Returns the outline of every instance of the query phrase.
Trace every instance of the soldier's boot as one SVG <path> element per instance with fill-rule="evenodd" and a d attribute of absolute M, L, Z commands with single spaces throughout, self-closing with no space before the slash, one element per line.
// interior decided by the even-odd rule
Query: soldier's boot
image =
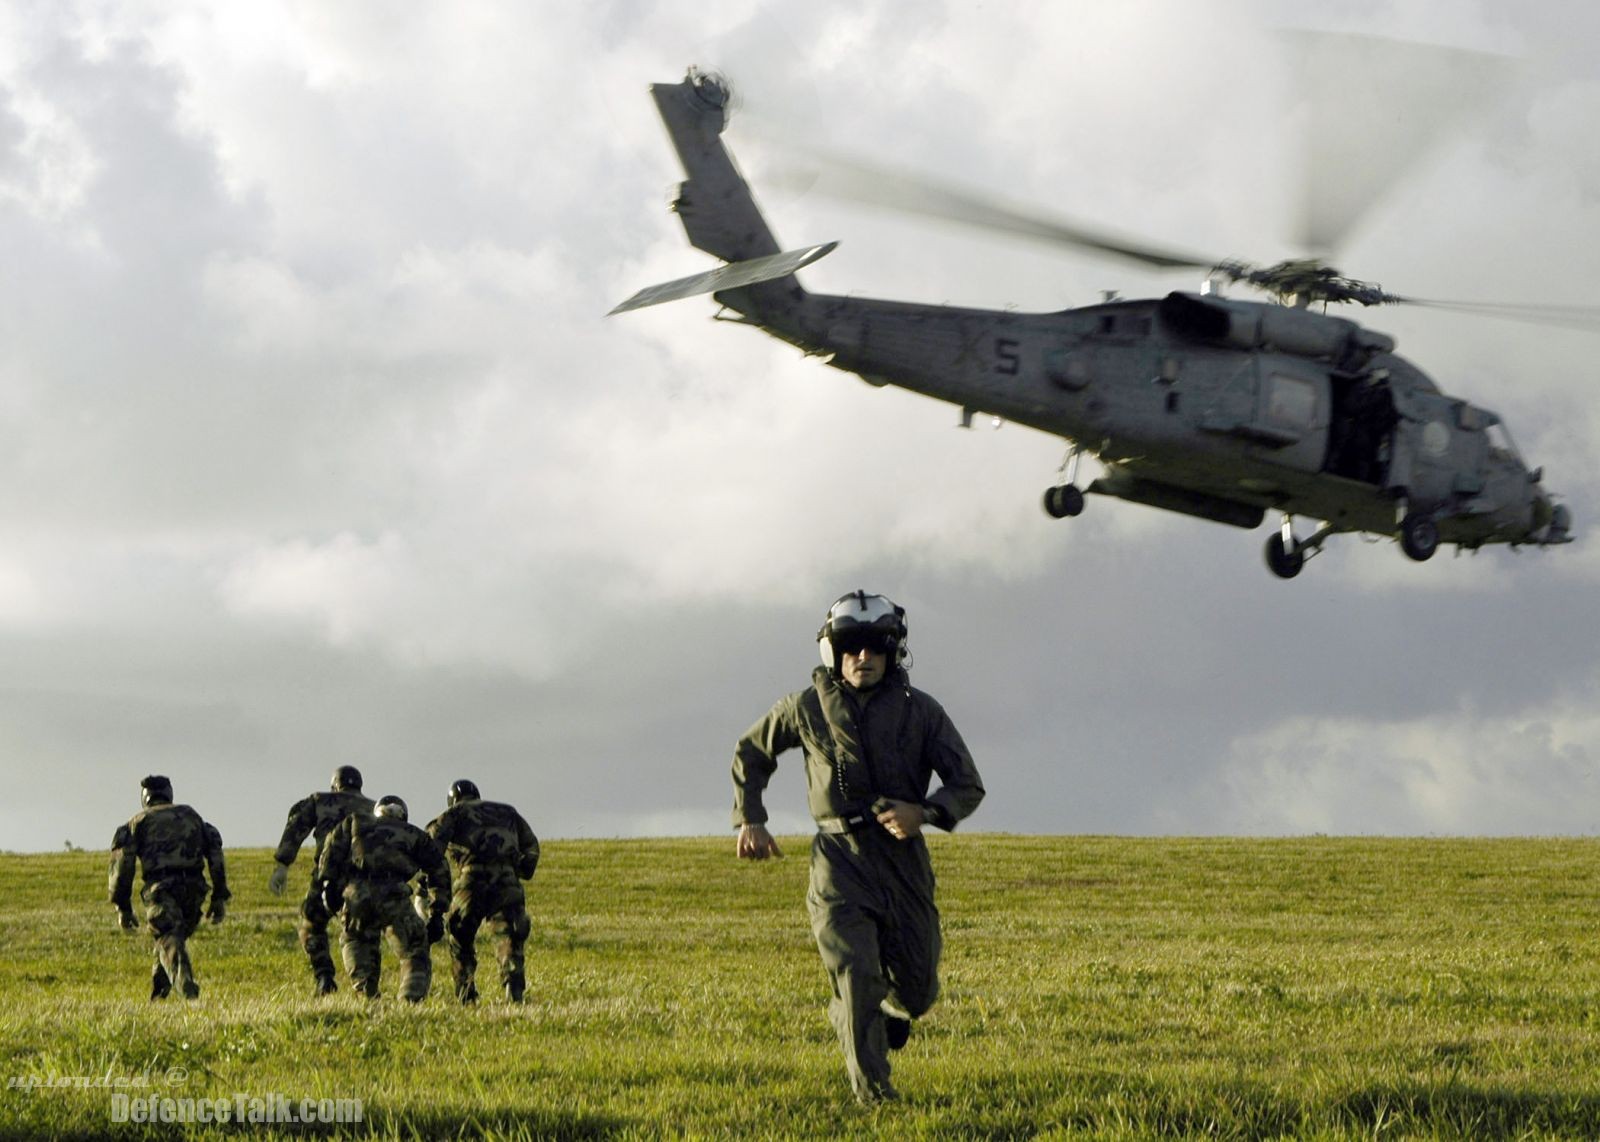
<path fill-rule="evenodd" d="M 426 996 L 431 986 L 431 959 L 425 952 L 408 960 L 406 973 L 401 986 L 401 998 L 411 1003 L 420 1003 Z"/>
<path fill-rule="evenodd" d="M 185 999 L 197 999 L 200 993 L 200 988 L 194 976 L 191 962 L 185 948 L 180 947 L 176 954 L 176 970 L 173 974 L 173 981 L 181 992 Z"/>
<path fill-rule="evenodd" d="M 381 974 L 381 949 L 376 940 L 364 938 L 353 939 L 347 929 L 346 939 L 342 944 L 342 957 L 353 987 L 359 993 L 370 999 L 378 999 Z"/>
<path fill-rule="evenodd" d="M 171 980 L 162 964 L 157 961 L 152 973 L 152 982 L 150 1000 L 154 1001 L 167 998 L 171 991 Z"/>
<path fill-rule="evenodd" d="M 332 994 L 337 991 L 337 984 L 334 975 L 330 973 L 316 975 L 314 986 L 314 992 L 318 997 Z"/>
<path fill-rule="evenodd" d="M 474 981 L 469 980 L 464 983 L 458 980 L 455 986 L 455 995 L 458 1001 L 464 1004 L 476 1003 L 480 997 Z"/>
<path fill-rule="evenodd" d="M 905 1047 L 912 1033 L 913 1023 L 909 1015 L 891 1006 L 886 1002 L 879 1007 L 883 1014 L 884 1027 L 887 1046 L 890 1051 L 897 1051 Z"/>
<path fill-rule="evenodd" d="M 856 1089 L 857 1101 L 864 1105 L 871 1105 L 880 1103 L 896 1101 L 900 1099 L 899 1093 L 887 1079 L 869 1081 Z"/>
<path fill-rule="evenodd" d="M 319 931 L 307 932 L 303 930 L 303 945 L 307 953 L 312 974 L 317 984 L 319 994 L 327 994 L 320 989 L 324 979 L 331 981 L 335 980 L 336 970 L 325 928 Z"/>
<path fill-rule="evenodd" d="M 510 1002 L 518 1004 L 523 1003 L 526 984 L 521 940 L 514 938 L 502 949 L 501 970 L 504 989 Z"/>

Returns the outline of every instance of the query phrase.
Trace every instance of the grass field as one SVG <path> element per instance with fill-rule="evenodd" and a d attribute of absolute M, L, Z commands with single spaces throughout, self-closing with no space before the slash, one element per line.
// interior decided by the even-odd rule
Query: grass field
<path fill-rule="evenodd" d="M 805 840 L 790 840 L 787 859 L 758 866 L 734 861 L 731 839 L 551 842 L 530 891 L 529 1004 L 515 1009 L 493 994 L 492 952 L 480 945 L 482 1004 L 465 1010 L 449 1000 L 443 947 L 435 948 L 436 991 L 422 1006 L 363 1002 L 348 991 L 317 1001 L 293 932 L 293 902 L 267 895 L 268 851 L 229 852 L 235 898 L 226 924 L 202 929 L 192 947 L 204 994 L 196 1003 L 148 1003 L 149 937 L 119 933 L 103 900 L 105 854 L 0 855 L 3 1137 L 304 1137 L 318 1132 L 387 1138 L 773 1136 L 1373 1138 L 1600 1137 L 1600 846 L 1591 840 L 1129 839 L 965 834 L 932 842 L 947 936 L 943 998 L 895 1063 L 904 1102 L 871 1110 L 854 1105 L 823 1008 L 826 984 L 804 920 Z M 112 1121 L 118 1093 L 134 1098 L 259 1099 L 256 1110 L 314 1099 L 360 1099 L 359 1125 L 184 1125 Z M 387 996 L 398 981 L 392 956 L 385 963 Z"/>

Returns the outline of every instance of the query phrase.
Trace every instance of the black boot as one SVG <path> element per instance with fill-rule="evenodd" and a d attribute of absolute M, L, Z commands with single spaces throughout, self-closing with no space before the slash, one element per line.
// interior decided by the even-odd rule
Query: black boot
<path fill-rule="evenodd" d="M 171 981 L 164 967 L 158 963 L 155 967 L 152 976 L 152 983 L 150 1000 L 154 1001 L 167 998 L 171 991 Z"/>

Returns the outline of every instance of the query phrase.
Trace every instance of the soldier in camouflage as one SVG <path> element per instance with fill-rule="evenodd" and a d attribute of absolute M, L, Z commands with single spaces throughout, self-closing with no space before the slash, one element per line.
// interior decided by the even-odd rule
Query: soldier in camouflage
<path fill-rule="evenodd" d="M 408 822 L 406 804 L 397 796 L 386 796 L 378 801 L 375 817 L 351 814 L 329 834 L 317 866 L 318 888 L 328 914 L 343 913 L 341 952 L 353 985 L 370 999 L 378 997 L 381 968 L 381 937 L 388 930 L 405 969 L 399 995 L 413 1004 L 426 997 L 431 983 L 430 946 L 443 935 L 445 909 L 450 896 L 450 873 L 440 849 L 426 832 Z M 413 909 L 411 883 L 420 873 L 429 902 L 427 922 Z"/>
<path fill-rule="evenodd" d="M 427 826 L 427 831 L 444 847 L 454 872 L 454 894 L 446 919 L 446 941 L 454 966 L 456 998 L 465 1003 L 477 1001 L 475 940 L 482 922 L 491 920 L 504 992 L 513 1003 L 523 1002 L 525 990 L 524 945 L 530 929 L 522 881 L 533 877 L 540 855 L 539 843 L 525 819 L 510 805 L 482 800 L 474 782 L 460 779 L 450 787 L 447 810 Z"/>
<path fill-rule="evenodd" d="M 269 880 L 269 890 L 280 896 L 286 887 L 290 867 L 307 836 L 315 836 L 315 849 L 311 864 L 314 873 L 320 859 L 326 839 L 339 823 L 352 814 L 372 816 L 374 803 L 361 793 L 363 777 L 354 766 L 342 765 L 333 772 L 330 791 L 318 791 L 291 806 L 283 833 L 275 853 L 276 864 Z M 328 926 L 331 918 L 322 901 L 315 875 L 300 908 L 299 939 L 309 961 L 318 995 L 336 991 L 335 972 L 328 939 Z"/>
<path fill-rule="evenodd" d="M 834 991 L 829 1009 L 857 1098 L 868 1103 L 896 1098 L 886 1051 L 904 1046 L 914 1019 L 927 1012 L 937 997 L 942 940 L 934 897 L 934 875 L 922 831 L 929 825 L 951 831 L 985 796 L 981 779 L 963 740 L 939 703 L 907 681 L 905 611 L 883 596 L 859 591 L 837 599 L 817 636 L 823 664 L 813 675 L 812 686 L 783 698 L 737 742 L 733 766 L 738 857 L 757 860 L 781 854 L 767 827 L 762 796 L 782 752 L 794 747 L 803 750 L 810 809 L 818 828 L 812 843 L 807 903 L 815 938 Z M 934 774 L 942 787 L 928 792 Z"/>
<path fill-rule="evenodd" d="M 141 897 L 146 906 L 146 923 L 155 940 L 156 960 L 152 975 L 151 1000 L 167 998 L 175 985 L 186 999 L 196 998 L 199 992 L 185 942 L 198 926 L 207 892 L 206 873 L 210 875 L 210 904 L 204 915 L 214 925 L 223 921 L 228 893 L 221 834 L 189 806 L 173 804 L 173 789 L 167 777 L 151 775 L 141 781 L 142 811 L 116 830 L 112 843 L 109 877 L 109 895 L 123 929 L 132 930 L 138 925 L 130 904 L 135 865 L 139 864 L 143 879 Z"/>

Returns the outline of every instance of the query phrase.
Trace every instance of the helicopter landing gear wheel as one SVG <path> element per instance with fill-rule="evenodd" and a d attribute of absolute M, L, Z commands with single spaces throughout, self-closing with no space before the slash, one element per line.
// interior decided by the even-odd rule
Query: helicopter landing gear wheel
<path fill-rule="evenodd" d="M 1270 570 L 1279 578 L 1290 579 L 1298 575 L 1304 566 L 1306 555 L 1300 545 L 1296 544 L 1291 547 L 1286 544 L 1282 533 L 1271 535 L 1266 544 L 1265 557 Z"/>
<path fill-rule="evenodd" d="M 1051 517 L 1059 519 L 1078 516 L 1083 510 L 1085 501 L 1083 492 L 1073 484 L 1054 486 L 1046 491 L 1043 501 L 1045 510 Z"/>
<path fill-rule="evenodd" d="M 1437 549 L 1440 537 L 1437 523 L 1429 516 L 1418 513 L 1405 515 L 1400 524 L 1400 541 L 1403 551 L 1410 559 L 1420 562 L 1429 560 Z"/>

